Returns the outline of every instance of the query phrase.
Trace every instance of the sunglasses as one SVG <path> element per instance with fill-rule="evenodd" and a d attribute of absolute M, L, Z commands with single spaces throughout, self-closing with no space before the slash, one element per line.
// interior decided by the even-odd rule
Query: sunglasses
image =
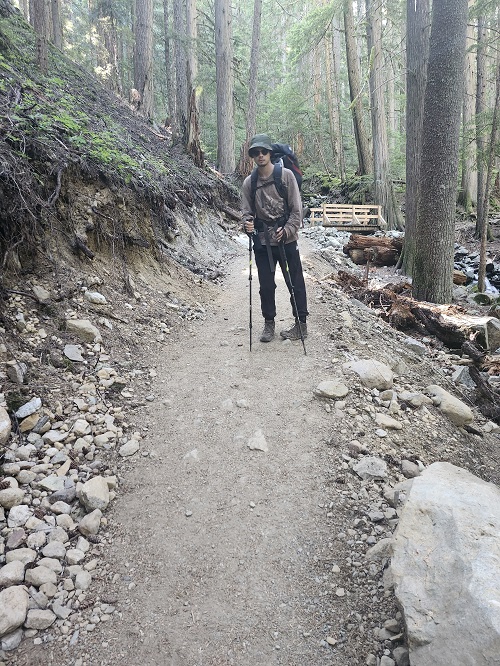
<path fill-rule="evenodd" d="M 264 156 L 269 154 L 271 152 L 267 149 L 252 149 L 249 153 L 250 157 L 253 158 L 258 157 L 256 156 L 262 155 Z"/>

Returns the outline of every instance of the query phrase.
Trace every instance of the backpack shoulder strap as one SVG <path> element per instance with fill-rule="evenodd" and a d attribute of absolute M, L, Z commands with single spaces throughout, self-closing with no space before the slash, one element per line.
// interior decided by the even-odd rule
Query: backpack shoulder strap
<path fill-rule="evenodd" d="M 287 196 L 287 189 L 283 182 L 282 177 L 282 170 L 283 166 L 281 160 L 280 160 L 274 164 L 273 177 L 275 186 L 277 191 L 281 198 L 286 200 Z"/>

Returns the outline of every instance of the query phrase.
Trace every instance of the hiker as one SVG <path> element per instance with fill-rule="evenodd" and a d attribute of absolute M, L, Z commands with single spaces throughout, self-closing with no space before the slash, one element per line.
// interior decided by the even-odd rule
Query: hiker
<path fill-rule="evenodd" d="M 249 156 L 254 159 L 257 168 L 254 192 L 252 192 L 252 176 L 248 176 L 244 181 L 242 191 L 242 217 L 244 231 L 253 237 L 255 260 L 259 279 L 261 308 L 264 319 L 264 328 L 260 338 L 260 342 L 270 342 L 275 337 L 275 319 L 276 313 L 275 292 L 276 288 L 275 275 L 276 264 L 279 263 L 288 288 L 295 322 L 291 328 L 279 332 L 282 338 L 292 340 L 304 340 L 307 336 L 307 303 L 306 290 L 297 242 L 299 229 L 302 221 L 302 204 L 298 185 L 294 175 L 290 169 L 279 167 L 281 195 L 277 187 L 275 166 L 271 160 L 272 154 L 272 145 L 268 135 L 260 134 L 252 138 L 248 151 Z"/>

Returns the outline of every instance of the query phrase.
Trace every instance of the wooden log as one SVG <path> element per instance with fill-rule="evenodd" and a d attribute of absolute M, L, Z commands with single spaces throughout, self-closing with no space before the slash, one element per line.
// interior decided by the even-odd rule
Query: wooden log
<path fill-rule="evenodd" d="M 221 205 L 221 209 L 227 216 L 236 221 L 241 222 L 242 217 L 240 212 L 226 205 Z"/>
<path fill-rule="evenodd" d="M 461 271 L 455 269 L 453 272 L 453 283 L 456 285 L 465 285 L 467 280 L 467 278 L 466 274 Z"/>
<path fill-rule="evenodd" d="M 351 234 L 349 241 L 343 248 L 343 252 L 349 256 L 354 263 L 359 264 L 368 262 L 377 266 L 388 266 L 396 264 L 401 253 L 403 244 L 403 239 L 399 238 L 367 236 L 360 234 Z M 363 255 L 359 254 L 362 249 Z M 360 258 L 363 257 L 363 262 Z"/>

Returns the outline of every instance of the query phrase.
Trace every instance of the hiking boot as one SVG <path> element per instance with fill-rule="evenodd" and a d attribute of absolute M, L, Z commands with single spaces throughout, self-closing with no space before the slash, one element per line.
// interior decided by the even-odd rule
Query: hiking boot
<path fill-rule="evenodd" d="M 260 342 L 269 342 L 273 340 L 275 335 L 275 320 L 265 320 L 264 328 L 260 337 Z"/>
<path fill-rule="evenodd" d="M 301 340 L 301 331 L 304 339 L 307 338 L 307 324 L 304 322 L 296 321 L 293 327 L 287 330 L 280 331 L 280 336 L 285 339 L 292 340 Z"/>

